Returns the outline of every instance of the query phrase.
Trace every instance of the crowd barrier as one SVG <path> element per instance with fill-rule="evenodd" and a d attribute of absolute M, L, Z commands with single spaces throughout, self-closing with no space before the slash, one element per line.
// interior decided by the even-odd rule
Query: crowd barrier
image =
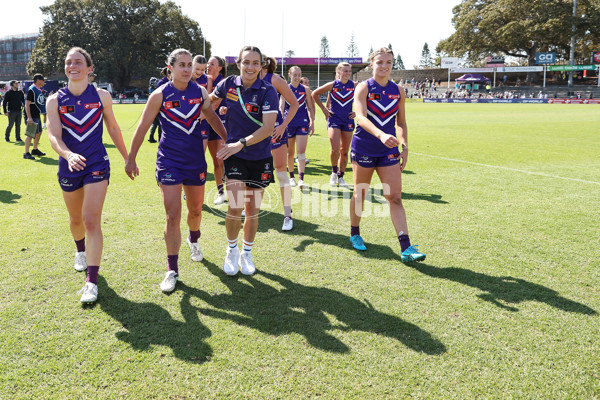
<path fill-rule="evenodd" d="M 467 99 L 446 99 L 428 98 L 424 98 L 423 103 L 517 103 L 540 104 L 600 104 L 600 99 L 570 99 L 566 98 L 560 99 Z"/>
<path fill-rule="evenodd" d="M 147 103 L 147 99 L 136 99 L 138 100 L 132 99 L 114 99 L 113 97 L 112 102 L 114 104 L 145 104 Z"/>

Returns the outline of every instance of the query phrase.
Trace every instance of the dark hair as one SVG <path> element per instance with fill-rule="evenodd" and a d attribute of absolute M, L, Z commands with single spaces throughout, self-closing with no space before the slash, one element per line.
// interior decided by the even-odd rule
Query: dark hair
<path fill-rule="evenodd" d="M 245 52 L 257 52 L 259 55 L 261 66 L 263 63 L 263 57 L 262 53 L 258 47 L 254 46 L 244 46 L 241 50 L 238 57 L 235 62 L 237 63 L 235 64 L 240 64 L 242 59 L 242 54 Z"/>
<path fill-rule="evenodd" d="M 220 74 L 224 76 L 226 76 L 226 72 L 227 68 L 226 69 L 226 64 L 225 60 L 221 57 L 213 55 L 213 56 L 210 57 L 213 58 L 217 60 L 218 64 L 221 68 Z"/>
<path fill-rule="evenodd" d="M 177 58 L 180 54 L 186 54 L 190 56 L 191 59 L 192 55 L 188 50 L 182 48 L 178 48 L 180 49 L 173 50 L 170 54 L 167 59 L 167 64 L 173 66 L 174 66 Z"/>
<path fill-rule="evenodd" d="M 207 62 L 206 58 L 202 55 L 197 55 L 193 58 L 193 62 L 195 63 L 202 64 L 206 64 Z"/>
<path fill-rule="evenodd" d="M 165 67 L 161 70 L 161 74 L 165 77 L 168 76 L 169 71 L 167 67 Z"/>
<path fill-rule="evenodd" d="M 264 55 L 264 57 L 263 55 L 264 61 L 263 68 L 267 70 L 267 73 L 271 73 L 272 74 L 275 72 L 277 65 L 275 58 Z"/>
<path fill-rule="evenodd" d="M 44 76 L 42 74 L 36 73 L 33 77 L 33 81 L 34 83 L 38 81 L 39 80 L 45 80 Z"/>
<path fill-rule="evenodd" d="M 10 86 L 11 86 L 16 83 L 20 83 L 19 82 L 18 80 L 11 80 L 10 82 Z"/>
<path fill-rule="evenodd" d="M 89 67 L 93 67 L 93 63 L 90 55 L 87 51 L 80 47 L 72 47 L 67 53 L 67 54 L 71 52 L 78 52 L 83 55 L 86 61 L 86 65 Z"/>

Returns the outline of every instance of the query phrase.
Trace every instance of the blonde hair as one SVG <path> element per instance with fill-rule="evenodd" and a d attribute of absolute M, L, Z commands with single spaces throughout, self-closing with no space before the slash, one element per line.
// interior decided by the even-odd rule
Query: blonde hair
<path fill-rule="evenodd" d="M 376 57 L 379 55 L 386 54 L 391 54 L 393 59 L 394 55 L 393 50 L 388 48 L 383 47 L 373 51 L 369 56 L 368 61 L 368 63 L 371 63 L 374 59 Z"/>
<path fill-rule="evenodd" d="M 298 66 L 293 66 L 289 69 L 288 74 L 291 78 L 291 75 L 296 69 L 300 71 L 301 73 L 301 68 Z"/>
<path fill-rule="evenodd" d="M 341 75 L 341 71 L 343 67 L 350 67 L 351 69 L 351 65 L 349 63 L 345 62 L 340 62 L 336 67 L 336 79 L 340 79 Z"/>

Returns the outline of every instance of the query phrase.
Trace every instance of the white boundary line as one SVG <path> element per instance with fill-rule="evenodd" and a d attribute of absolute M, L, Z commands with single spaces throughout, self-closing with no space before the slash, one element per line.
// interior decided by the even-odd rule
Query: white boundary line
<path fill-rule="evenodd" d="M 600 182 L 586 180 L 574 178 L 565 177 L 538 172 L 535 172 L 524 170 L 506 167 L 495 165 L 491 165 L 469 161 L 438 156 L 415 152 L 410 152 L 412 154 L 449 161 L 473 165 L 491 168 L 500 169 L 528 174 L 552 178 L 584 183 L 592 184 L 600 186 Z"/>

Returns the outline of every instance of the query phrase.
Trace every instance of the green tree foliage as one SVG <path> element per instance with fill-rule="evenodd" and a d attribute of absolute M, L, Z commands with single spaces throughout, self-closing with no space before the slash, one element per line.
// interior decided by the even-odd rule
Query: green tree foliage
<path fill-rule="evenodd" d="M 198 23 L 182 14 L 180 7 L 170 0 L 162 4 L 157 0 L 105 0 L 101 1 L 89 0 L 57 0 L 53 5 L 40 7 L 46 18 L 27 67 L 28 73 L 41 72 L 48 75 L 62 71 L 64 67 L 64 59 L 69 48 L 79 46 L 87 50 L 91 55 L 95 65 L 95 71 L 101 78 L 113 83 L 118 91 L 129 84 L 131 79 L 156 76 L 159 68 L 165 65 L 168 54 L 176 48 L 185 48 L 196 54 L 204 54 L 204 39 Z M 206 55 L 210 56 L 210 43 L 206 42 Z"/>
<path fill-rule="evenodd" d="M 294 56 L 295 54 L 295 52 L 293 50 L 289 50 L 285 52 L 285 56 L 286 58 L 290 58 Z"/>
<path fill-rule="evenodd" d="M 429 47 L 427 43 L 424 43 L 420 60 L 419 65 L 420 68 L 430 68 L 434 66 L 434 61 L 431 54 Z"/>
<path fill-rule="evenodd" d="M 346 53 L 348 57 L 358 57 L 359 53 L 358 47 L 355 41 L 354 33 L 352 33 L 350 42 L 347 48 L 347 49 Z"/>
<path fill-rule="evenodd" d="M 402 59 L 399 53 L 394 61 L 394 69 L 397 70 L 404 70 L 406 69 Z"/>
<path fill-rule="evenodd" d="M 568 60 L 573 21 L 576 25 L 576 35 L 578 44 L 584 38 L 589 41 L 599 43 L 600 33 L 600 2 L 596 0 L 578 0 L 577 18 L 573 19 L 573 0 L 464 0 L 453 9 L 454 16 L 452 22 L 456 31 L 448 38 L 440 42 L 437 47 L 438 52 L 443 51 L 450 55 L 463 57 L 473 62 L 480 60 L 489 55 L 507 55 L 528 60 L 530 65 L 534 65 L 536 52 L 556 51 L 558 56 Z M 590 56 L 580 53 L 575 55 L 578 63 Z"/>
<path fill-rule="evenodd" d="M 319 57 L 324 58 L 330 57 L 330 51 L 329 44 L 328 40 L 326 36 L 323 36 L 321 39 L 319 54 Z"/>

